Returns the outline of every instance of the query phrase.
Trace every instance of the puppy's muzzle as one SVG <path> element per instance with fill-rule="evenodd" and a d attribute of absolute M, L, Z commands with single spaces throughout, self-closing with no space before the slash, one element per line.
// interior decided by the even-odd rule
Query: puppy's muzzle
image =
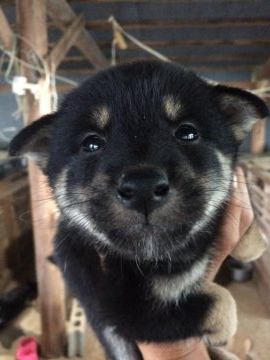
<path fill-rule="evenodd" d="M 170 190 L 168 176 L 160 169 L 147 167 L 147 168 L 134 168 L 125 172 L 120 179 L 117 189 L 117 195 L 119 200 L 125 207 L 130 208 L 142 213 L 146 216 L 152 211 L 166 202 Z"/>

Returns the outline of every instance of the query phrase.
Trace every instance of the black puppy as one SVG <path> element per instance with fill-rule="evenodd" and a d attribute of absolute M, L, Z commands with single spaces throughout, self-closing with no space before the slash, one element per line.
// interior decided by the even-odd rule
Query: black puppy
<path fill-rule="evenodd" d="M 135 342 L 163 342 L 202 336 L 210 344 L 222 344 L 234 333 L 236 326 L 236 313 L 234 301 L 226 290 L 205 280 L 208 268 L 215 251 L 215 237 L 230 195 L 238 147 L 255 121 L 268 115 L 268 108 L 259 98 L 242 90 L 209 84 L 194 74 L 173 64 L 154 62 L 140 62 L 116 67 L 95 75 L 69 94 L 57 112 L 46 116 L 21 131 L 10 144 L 11 155 L 31 154 L 48 177 L 61 213 L 55 244 L 55 257 L 66 281 L 84 308 L 90 321 L 112 360 L 141 359 Z"/>

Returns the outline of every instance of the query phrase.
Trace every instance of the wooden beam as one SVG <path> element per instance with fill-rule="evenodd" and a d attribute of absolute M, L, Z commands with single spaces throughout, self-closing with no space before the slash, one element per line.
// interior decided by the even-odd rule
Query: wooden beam
<path fill-rule="evenodd" d="M 187 65 L 188 67 L 197 71 L 206 72 L 216 71 L 225 72 L 225 71 L 232 72 L 251 72 L 254 68 L 254 64 L 247 64 L 243 65 L 239 64 L 238 65 L 234 65 L 223 63 L 208 62 L 210 63 L 201 65 L 200 63 L 196 64 L 197 63 L 192 63 Z M 117 64 L 121 64 L 130 63 L 134 61 L 142 61 L 151 59 L 152 57 L 150 55 L 143 57 L 134 57 L 136 56 L 121 58 L 117 59 Z M 171 61 L 182 63 L 182 58 L 178 56 L 168 56 Z M 87 69 L 82 67 L 83 66 L 78 66 L 78 71 L 82 74 L 86 71 L 87 73 Z M 67 73 L 76 75 L 76 69 L 67 69 Z M 66 71 L 63 66 L 61 70 Z"/>
<path fill-rule="evenodd" d="M 225 81 L 227 82 L 223 82 L 229 86 L 231 86 L 236 87 L 244 89 L 251 89 L 249 90 L 255 89 L 254 83 L 250 82 L 238 81 Z M 69 90 L 75 89 L 73 88 L 77 86 L 67 83 L 60 83 L 62 84 L 57 84 L 56 87 L 57 92 L 61 93 L 71 91 Z M 11 85 L 7 84 L 0 84 L 0 93 L 10 93 L 11 91 Z"/>
<path fill-rule="evenodd" d="M 247 90 L 251 90 L 255 88 L 253 83 L 252 82 L 244 81 L 226 81 L 222 82 L 222 83 L 232 87 L 235 87 Z"/>
<path fill-rule="evenodd" d="M 180 62 L 180 61 L 185 62 L 197 62 L 201 63 L 206 61 L 207 62 L 212 61 L 210 62 L 215 62 L 219 61 L 225 64 L 227 60 L 228 61 L 243 61 L 243 64 L 247 59 L 250 60 L 255 60 L 258 64 L 262 58 L 262 55 L 255 53 L 228 54 L 220 54 L 222 55 L 208 53 L 204 55 L 194 54 L 175 55 L 173 58 Z M 75 64 L 79 62 L 85 61 L 85 57 L 82 55 L 70 55 L 65 57 L 65 58 L 62 63 L 67 63 L 71 62 Z M 52 43 L 51 48 L 55 47 Z M 123 53 L 125 52 L 120 52 Z"/>
<path fill-rule="evenodd" d="M 170 61 L 178 62 L 190 68 L 196 69 L 199 71 L 223 71 L 250 72 L 254 69 L 255 64 L 239 64 L 235 65 L 230 63 L 222 62 L 214 62 L 209 59 L 209 62 L 205 61 L 204 63 L 196 62 L 183 61 L 182 57 L 176 56 L 169 56 Z M 87 60 L 81 59 L 80 61 L 72 62 L 63 62 L 58 71 L 59 75 L 65 73 L 76 76 L 77 75 L 90 75 L 94 72 L 89 69 Z M 136 61 L 143 61 L 153 59 L 155 58 L 149 54 L 148 56 L 138 57 L 134 56 L 127 57 L 123 57 L 119 56 L 117 60 L 117 64 L 121 64 L 130 63 Z"/>
<path fill-rule="evenodd" d="M 205 66 L 195 65 L 189 66 L 189 68 L 195 70 L 193 71 L 202 72 L 238 72 L 251 72 L 251 71 L 254 67 L 253 65 L 249 66 L 244 66 L 240 65 L 234 66 L 219 65 L 221 64 L 214 66 L 213 65 Z M 90 70 L 85 66 L 82 67 L 80 66 L 76 68 L 59 68 L 58 73 L 60 75 L 69 77 L 69 76 L 73 77 L 74 76 L 89 76 L 97 72 L 90 69 Z M 141 60 L 141 57 L 140 59 L 136 58 L 128 58 L 130 59 L 126 59 L 122 60 L 120 58 L 117 62 L 117 64 L 123 64 L 130 63 L 134 61 Z M 171 60 L 174 60 L 173 57 L 170 57 Z M 150 58 L 151 57 L 146 58 L 149 60 Z"/>
<path fill-rule="evenodd" d="M 14 39 L 14 34 L 2 9 L 0 5 L 0 29 L 1 27 L 0 36 L 0 40 L 6 50 L 12 50 Z"/>
<path fill-rule="evenodd" d="M 182 47 L 201 47 L 224 46 L 229 46 L 227 45 L 240 46 L 254 45 L 263 46 L 270 46 L 270 39 L 214 39 L 200 40 L 196 39 L 178 40 L 148 40 L 146 39 L 142 42 L 148 46 L 155 48 Z M 111 47 L 111 41 L 101 41 L 98 45 L 102 48 L 107 48 Z M 139 47 L 131 42 L 127 40 L 129 50 L 130 49 L 135 49 Z"/>
<path fill-rule="evenodd" d="M 257 154 L 257 155 L 262 153 L 265 151 L 266 135 L 266 119 L 261 119 L 263 120 L 259 120 L 255 125 L 252 131 L 251 138 L 251 153 L 253 154 Z"/>
<path fill-rule="evenodd" d="M 78 16 L 68 28 L 62 37 L 54 47 L 50 53 L 48 59 L 48 60 L 50 64 L 53 69 L 57 69 L 57 68 L 63 60 L 70 49 L 75 43 L 76 42 L 84 27 L 85 21 L 84 23 L 84 18 L 82 15 Z"/>
<path fill-rule="evenodd" d="M 32 211 L 37 275 L 42 329 L 41 344 L 42 356 L 47 357 L 57 357 L 63 354 L 65 341 L 65 292 L 61 274 L 57 267 L 49 263 L 48 258 L 52 253 L 53 247 L 53 239 L 55 234 L 56 224 L 56 210 L 55 205 L 51 199 L 52 197 L 46 178 L 36 166 L 30 160 L 29 165 L 29 171 Z M 20 30 L 20 36 L 28 41 L 22 41 L 20 55 L 24 61 L 29 61 L 29 42 L 39 57 L 44 59 L 47 53 L 46 3 L 45 0 L 17 0 L 17 12 L 19 20 Z M 49 82 L 42 78 L 38 80 L 35 72 L 25 67 L 24 74 L 30 82 L 38 82 L 40 91 L 38 100 L 31 93 L 27 93 L 25 100 L 25 117 L 27 124 L 51 111 L 51 98 Z"/>
<path fill-rule="evenodd" d="M 95 68 L 100 69 L 108 67 L 109 63 L 101 51 L 99 47 L 88 31 L 84 29 L 81 32 L 80 36 L 77 41 L 76 46 L 84 55 L 95 67 Z M 60 29 L 65 32 L 68 25 L 73 22 L 76 17 L 76 15 L 69 5 L 65 0 L 47 0 L 47 13 Z"/>
<path fill-rule="evenodd" d="M 77 87 L 76 86 L 68 83 L 60 83 L 62 84 L 57 84 L 56 87 L 57 92 L 61 93 L 62 92 L 66 92 L 71 90 L 75 88 L 73 87 Z M 0 84 L 0 93 L 10 93 L 11 91 L 11 85 L 7 84 Z"/>
<path fill-rule="evenodd" d="M 234 66 L 232 62 L 237 60 L 239 65 L 244 64 L 243 66 L 249 66 L 248 71 L 253 70 L 254 66 L 256 66 L 260 63 L 262 59 L 262 55 L 241 53 L 242 54 L 230 54 L 214 55 L 209 52 L 209 54 L 203 55 L 180 55 L 168 56 L 173 61 L 186 64 L 184 66 L 201 66 L 202 63 L 206 66 L 213 68 L 217 66 L 227 66 L 226 63 L 230 66 Z M 84 56 L 79 54 L 80 55 L 70 55 L 65 57 L 62 62 L 60 69 L 64 69 L 73 68 L 79 71 L 84 68 L 88 70 L 90 75 L 92 74 L 92 70 L 89 65 Z M 123 53 L 119 51 L 118 56 L 119 57 L 118 62 L 120 63 L 130 61 L 139 60 L 139 58 L 135 56 L 137 52 L 131 51 L 127 51 L 127 53 Z M 162 52 L 166 56 L 166 51 Z M 49 47 L 53 48 L 54 44 Z M 140 57 L 141 61 L 144 57 Z M 59 84 L 59 87 L 63 86 Z M 237 70 L 240 68 L 238 66 Z M 7 62 L 3 63 L 6 64 Z"/>
<path fill-rule="evenodd" d="M 131 22 L 121 21 L 121 26 L 127 30 L 142 29 L 177 28 L 204 28 L 237 27 L 251 27 L 270 26 L 270 20 L 266 19 L 249 19 L 251 20 L 243 19 L 245 20 L 239 19 L 217 20 L 213 19 L 206 20 L 198 19 L 192 19 L 188 21 L 180 20 L 151 20 L 139 22 Z M 112 26 L 107 19 L 102 19 L 94 20 L 86 20 L 86 28 L 90 30 L 96 29 L 101 30 L 111 30 Z M 52 23 L 48 23 L 49 28 L 56 26 Z"/>

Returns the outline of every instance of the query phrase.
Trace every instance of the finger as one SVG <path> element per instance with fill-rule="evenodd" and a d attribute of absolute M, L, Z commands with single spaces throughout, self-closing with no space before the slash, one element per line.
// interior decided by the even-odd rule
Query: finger
<path fill-rule="evenodd" d="M 250 208 L 250 204 L 249 195 L 246 183 L 245 177 L 243 171 L 240 167 L 236 167 L 234 175 L 233 184 L 233 190 L 232 192 L 228 211 L 240 215 L 243 209 L 248 209 Z"/>
<path fill-rule="evenodd" d="M 227 210 L 224 217 L 223 222 L 221 229 L 221 233 L 225 238 L 229 237 L 226 240 L 228 245 L 235 246 L 240 239 L 244 234 L 252 222 L 254 217 L 247 186 L 243 170 L 239 166 L 235 170 L 235 175 L 233 185 L 234 188 L 231 197 Z"/>
<path fill-rule="evenodd" d="M 138 343 L 138 346 L 143 356 L 143 360 L 192 360 L 196 359 L 205 360 L 210 360 L 205 344 L 201 340 L 195 339 L 189 339 L 185 341 L 172 342 L 168 343 Z"/>
<path fill-rule="evenodd" d="M 236 195 L 239 199 L 240 204 L 238 205 L 242 208 L 239 225 L 239 237 L 241 238 L 247 230 L 253 221 L 254 219 L 254 214 L 251 203 L 248 188 L 246 182 L 246 181 L 243 170 L 239 167 L 237 167 L 236 170 L 236 174 L 238 181 L 238 188 L 236 192 Z"/>
<path fill-rule="evenodd" d="M 238 166 L 235 171 L 235 175 L 233 185 L 233 190 L 230 201 L 223 220 L 219 234 L 216 240 L 216 246 L 217 254 L 209 271 L 208 278 L 213 279 L 226 257 L 231 253 L 239 241 L 250 225 L 253 219 L 253 213 L 243 170 Z"/>

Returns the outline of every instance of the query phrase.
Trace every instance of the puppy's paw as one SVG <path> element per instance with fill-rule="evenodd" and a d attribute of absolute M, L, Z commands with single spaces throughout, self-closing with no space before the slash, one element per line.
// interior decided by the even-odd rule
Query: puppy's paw
<path fill-rule="evenodd" d="M 232 253 L 231 256 L 236 259 L 244 262 L 253 261 L 260 257 L 266 249 L 268 244 L 266 237 L 262 232 L 258 225 L 257 221 L 255 219 L 246 233 L 241 239 L 236 247 Z"/>
<path fill-rule="evenodd" d="M 221 346 L 226 344 L 231 337 L 235 334 L 237 327 L 237 313 L 236 304 L 234 300 L 228 290 L 218 285 L 213 283 L 207 282 L 207 284 L 203 291 L 207 293 L 213 297 L 215 301 L 213 306 L 210 311 L 203 325 L 203 330 L 204 334 L 203 338 L 206 343 L 211 346 Z"/>

